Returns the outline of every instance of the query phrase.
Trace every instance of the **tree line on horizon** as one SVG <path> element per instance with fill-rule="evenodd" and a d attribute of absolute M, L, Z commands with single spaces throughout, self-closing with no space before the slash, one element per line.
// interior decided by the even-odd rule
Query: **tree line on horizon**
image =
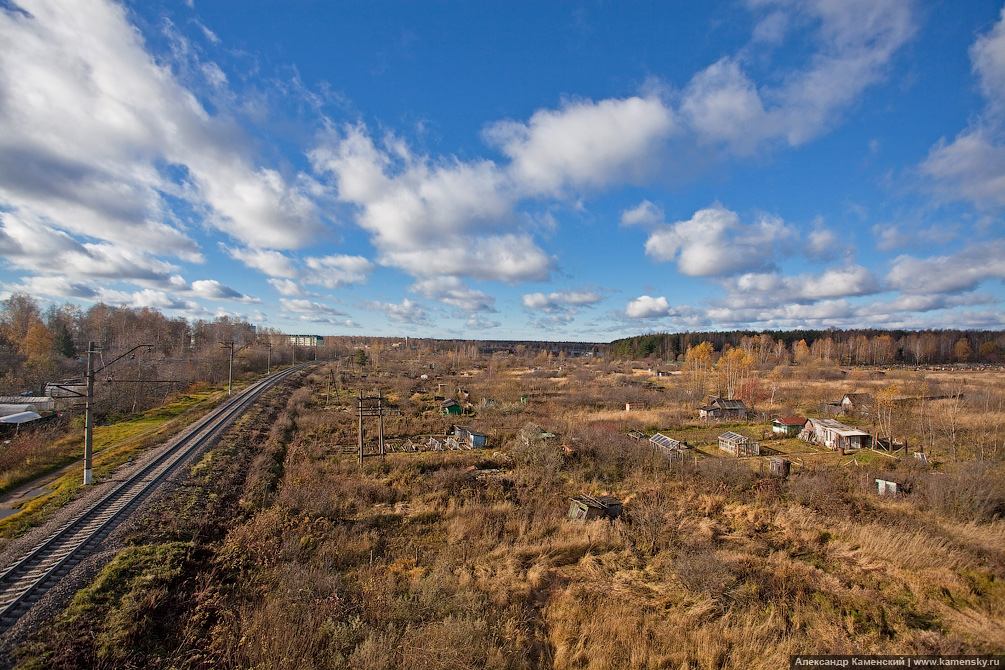
<path fill-rule="evenodd" d="M 233 342 L 239 350 L 259 341 L 264 334 L 247 322 L 226 316 L 191 322 L 182 318 L 169 318 L 156 309 L 119 307 L 98 303 L 85 310 L 72 303 L 54 304 L 43 310 L 36 298 L 23 293 L 15 293 L 0 303 L 0 395 L 41 394 L 48 382 L 84 378 L 88 342 L 94 342 L 99 353 L 95 365 L 100 367 L 133 348 L 144 344 L 133 356 L 109 367 L 99 380 L 96 395 L 105 396 L 105 407 L 124 406 L 128 409 L 149 406 L 166 395 L 197 381 L 220 383 L 228 379 L 230 353 L 220 342 Z M 290 352 L 279 348 L 271 361 L 267 361 L 268 352 L 246 350 L 235 361 L 235 378 L 245 372 L 290 361 Z"/>
<path fill-rule="evenodd" d="M 826 330 L 756 331 L 717 331 L 670 333 L 653 333 L 615 340 L 608 345 L 608 354 L 614 358 L 647 359 L 683 362 L 690 349 L 707 342 L 717 353 L 724 354 L 731 349 L 741 349 L 752 356 L 758 365 L 827 363 L 837 365 L 889 365 L 1000 364 L 1005 358 L 1005 331 L 977 330 L 933 329 L 914 331 L 900 330 L 859 329 L 845 330 L 830 329 Z"/>

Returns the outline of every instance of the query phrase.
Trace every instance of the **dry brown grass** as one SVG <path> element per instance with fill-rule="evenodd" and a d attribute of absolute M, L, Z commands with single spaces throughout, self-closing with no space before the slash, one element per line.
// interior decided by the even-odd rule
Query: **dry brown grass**
<path fill-rule="evenodd" d="M 614 366 L 609 370 L 570 371 L 568 384 L 540 372 L 517 375 L 490 371 L 464 382 L 471 391 L 512 405 L 482 410 L 463 422 L 487 427 L 492 445 L 484 452 L 396 454 L 360 465 L 336 447 L 355 436 L 352 413 L 327 408 L 318 392 L 294 394 L 273 423 L 244 487 L 244 507 L 226 537 L 208 548 L 214 577 L 203 580 L 202 605 L 179 614 L 202 653 L 198 662 L 219 667 L 334 668 L 774 668 L 786 665 L 790 653 L 944 653 L 1005 652 L 1005 527 L 996 506 L 1001 470 L 986 464 L 973 471 L 950 464 L 937 473 L 912 461 L 876 456 L 859 467 L 816 459 L 784 482 L 761 478 L 756 459 L 739 460 L 717 454 L 671 467 L 622 434 L 635 427 L 710 440 L 723 426 L 700 426 L 673 388 L 661 395 Z M 775 405 L 790 414 L 849 390 L 880 389 L 891 377 L 865 373 L 846 376 L 830 370 L 833 381 L 811 381 L 801 372 L 783 380 Z M 621 520 L 580 523 L 566 520 L 570 495 L 618 495 L 625 504 Z M 443 432 L 449 420 L 415 404 L 392 424 L 396 435 Z M 913 478 L 916 492 L 903 499 L 878 499 L 873 476 L 888 469 Z M 556 439 L 527 439 L 529 422 L 559 434 Z M 645 412 L 623 412 L 625 397 L 652 403 Z M 162 667 L 197 667 L 169 653 Z M 525 406 L 517 398 L 531 389 L 539 394 Z M 997 378 L 988 377 L 987 389 L 1003 392 Z M 477 478 L 467 470 L 499 469 Z M 764 425 L 743 425 L 755 435 Z"/>

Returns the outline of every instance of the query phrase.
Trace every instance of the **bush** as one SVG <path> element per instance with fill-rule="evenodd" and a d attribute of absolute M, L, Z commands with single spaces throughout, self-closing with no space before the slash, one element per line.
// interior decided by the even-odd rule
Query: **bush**
<path fill-rule="evenodd" d="M 927 504 L 937 511 L 962 521 L 986 522 L 1005 517 L 1005 482 L 992 466 L 979 462 L 975 462 L 965 466 L 959 474 L 932 473 L 923 482 L 921 488 Z"/>
<path fill-rule="evenodd" d="M 687 549 L 679 553 L 673 564 L 674 573 L 684 586 L 691 592 L 707 596 L 711 598 L 720 598 L 733 583 L 735 579 L 732 569 L 726 562 L 724 556 L 710 548 Z"/>
<path fill-rule="evenodd" d="M 699 461 L 697 469 L 698 473 L 705 478 L 723 484 L 733 490 L 746 490 L 752 488 L 757 478 L 747 462 L 731 458 L 707 458 Z"/>

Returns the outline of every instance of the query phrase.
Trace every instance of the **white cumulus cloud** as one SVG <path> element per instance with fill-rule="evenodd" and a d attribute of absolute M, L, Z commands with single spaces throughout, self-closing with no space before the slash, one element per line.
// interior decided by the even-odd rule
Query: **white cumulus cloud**
<path fill-rule="evenodd" d="M 908 294 L 921 293 L 955 293 L 975 290 L 981 282 L 992 279 L 1005 280 L 1005 241 L 998 240 L 965 249 L 956 254 L 921 258 L 904 255 L 897 258 L 886 278 L 890 286 Z"/>
<path fill-rule="evenodd" d="M 931 180 L 933 189 L 947 200 L 968 200 L 980 207 L 997 210 L 1005 206 L 1005 8 L 1003 8 L 999 20 L 989 32 L 978 37 L 970 51 L 973 69 L 977 75 L 987 102 L 986 113 L 963 130 L 950 142 L 944 138 L 932 147 L 927 158 L 920 166 L 921 173 Z"/>
<path fill-rule="evenodd" d="M 648 200 L 644 200 L 637 206 L 629 210 L 625 210 L 622 214 L 620 221 L 622 226 L 637 225 L 651 227 L 665 223 L 664 213 L 661 209 Z"/>
<path fill-rule="evenodd" d="M 596 102 L 587 100 L 569 102 L 558 110 L 540 110 L 534 113 L 528 122 L 503 121 L 490 125 L 485 131 L 485 138 L 510 158 L 509 172 L 521 191 L 533 194 L 559 194 L 567 187 L 604 186 L 614 183 L 633 181 L 645 176 L 654 163 L 662 141 L 673 133 L 675 124 L 673 111 L 656 96 L 636 97 L 621 99 L 607 99 Z"/>
<path fill-rule="evenodd" d="M 719 205 L 697 211 L 691 219 L 658 228 L 645 243 L 646 253 L 658 261 L 676 261 L 679 271 L 690 276 L 725 276 L 738 274 L 771 266 L 774 254 L 786 250 L 795 235 L 794 230 L 777 217 L 762 214 L 755 224 L 743 224 L 737 214 Z"/>
<path fill-rule="evenodd" d="M 670 311 L 670 304 L 664 296 L 654 297 L 643 295 L 630 301 L 626 304 L 625 313 L 628 318 L 639 319 L 657 318 L 667 316 Z"/>
<path fill-rule="evenodd" d="M 149 253 L 172 255 L 194 261 L 202 258 L 197 244 L 171 215 L 167 195 L 188 200 L 212 226 L 249 245 L 294 248 L 312 239 L 323 228 L 303 175 L 286 176 L 254 162 L 248 143 L 234 122 L 222 114 L 211 115 L 166 67 L 149 55 L 139 31 L 130 24 L 123 6 L 104 0 L 81 0 L 71 3 L 48 0 L 20 0 L 17 5 L 26 11 L 0 11 L 0 88 L 4 93 L 0 113 L 0 204 L 42 217 L 66 232 Z"/>

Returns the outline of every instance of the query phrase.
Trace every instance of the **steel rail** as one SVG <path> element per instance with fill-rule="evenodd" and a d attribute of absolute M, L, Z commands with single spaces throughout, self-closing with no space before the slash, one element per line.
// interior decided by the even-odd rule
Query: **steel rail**
<path fill-rule="evenodd" d="M 6 569 L 0 575 L 0 633 L 11 627 L 50 589 L 76 565 L 80 563 L 134 509 L 181 464 L 214 440 L 268 388 L 312 363 L 304 363 L 260 380 L 199 421 L 169 447 Z"/>

